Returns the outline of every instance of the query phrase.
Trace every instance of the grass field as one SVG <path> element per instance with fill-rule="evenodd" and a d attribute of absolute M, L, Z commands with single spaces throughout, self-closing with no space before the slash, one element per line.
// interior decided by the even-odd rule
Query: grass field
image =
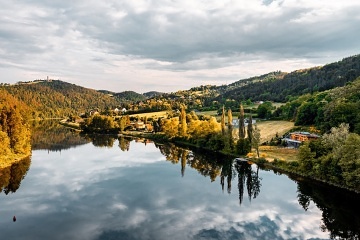
<path fill-rule="evenodd" d="M 269 141 L 278 134 L 278 136 L 281 136 L 290 130 L 294 127 L 294 123 L 286 121 L 261 121 L 256 124 L 260 130 L 261 138 L 261 142 Z M 278 147 L 274 146 L 260 146 L 259 150 L 260 156 L 265 158 L 269 161 L 273 161 L 275 158 L 281 160 L 289 161 L 296 160 L 296 156 L 298 152 L 298 149 Z M 253 152 L 254 155 L 254 149 Z"/>
<path fill-rule="evenodd" d="M 285 121 L 259 121 L 258 120 L 257 125 L 260 130 L 261 138 L 261 142 L 264 142 L 269 141 L 278 134 L 280 136 L 281 136 L 290 130 L 294 127 L 294 123 L 293 122 Z"/>
<path fill-rule="evenodd" d="M 292 161 L 297 159 L 298 149 L 291 148 L 287 148 L 274 146 L 260 146 L 259 150 L 260 156 L 265 158 L 269 161 L 271 162 L 272 161 L 275 159 L 286 161 Z M 253 156 L 255 156 L 255 150 L 253 150 L 252 153 Z"/>
<path fill-rule="evenodd" d="M 168 111 L 158 111 L 160 112 L 155 112 L 145 113 L 133 114 L 129 116 L 142 118 L 147 117 L 148 119 L 151 118 L 156 119 L 160 117 L 161 119 L 161 117 L 165 117 L 166 119 L 167 115 L 167 112 L 170 112 Z"/>

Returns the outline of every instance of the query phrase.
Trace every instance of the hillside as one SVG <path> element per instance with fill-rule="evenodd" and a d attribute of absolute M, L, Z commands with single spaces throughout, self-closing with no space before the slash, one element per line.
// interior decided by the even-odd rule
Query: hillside
<path fill-rule="evenodd" d="M 0 85 L 0 90 L 4 90 L 25 104 L 32 107 L 27 112 L 34 118 L 62 117 L 84 113 L 96 108 L 102 110 L 124 107 L 133 111 L 148 112 L 158 110 L 178 109 L 182 103 L 190 109 L 207 110 L 216 110 L 222 107 L 237 109 L 240 101 L 266 101 L 285 102 L 295 99 L 304 94 L 318 92 L 343 86 L 360 76 L 360 55 L 356 55 L 344 59 L 340 61 L 322 66 L 299 70 L 289 73 L 278 71 L 237 81 L 228 85 L 217 86 L 213 85 L 203 85 L 189 89 L 170 93 L 150 92 L 142 94 L 131 91 L 126 91 L 118 93 L 106 90 L 93 90 L 58 80 L 25 82 L 13 85 Z"/>
<path fill-rule="evenodd" d="M 226 99 L 232 99 L 236 101 L 241 101 L 249 99 L 253 101 L 269 101 L 284 102 L 292 97 L 314 92 L 327 90 L 337 87 L 343 86 L 348 82 L 354 81 L 360 74 L 360 55 L 355 55 L 334 63 L 327 64 L 321 67 L 315 67 L 307 69 L 303 69 L 288 73 L 276 72 L 260 76 L 258 80 L 256 78 L 252 78 L 241 80 L 227 86 L 221 92 L 214 100 L 222 102 Z"/>
<path fill-rule="evenodd" d="M 147 97 L 141 94 L 137 93 L 133 91 L 123 91 L 125 92 L 115 93 L 114 95 L 119 101 L 132 102 L 142 101 L 146 100 Z"/>
<path fill-rule="evenodd" d="M 137 93 L 133 91 L 126 91 L 120 92 L 118 93 L 106 90 L 99 90 L 97 91 L 106 94 L 115 98 L 119 101 L 124 102 L 132 102 L 143 101 L 147 99 L 148 97 L 142 94 Z"/>
<path fill-rule="evenodd" d="M 157 97 L 155 96 L 160 96 L 165 93 L 161 92 L 155 91 L 149 91 L 151 92 L 147 92 L 143 93 L 144 96 L 148 98 Z"/>
<path fill-rule="evenodd" d="M 32 108 L 31 117 L 34 118 L 40 117 L 41 118 L 61 117 L 88 112 L 92 109 L 97 108 L 103 110 L 107 108 L 114 108 L 120 105 L 119 101 L 108 95 L 97 91 L 58 80 L 53 80 L 49 81 L 37 81 L 5 86 L 1 86 L 0 90 L 5 90 L 13 96 Z"/>

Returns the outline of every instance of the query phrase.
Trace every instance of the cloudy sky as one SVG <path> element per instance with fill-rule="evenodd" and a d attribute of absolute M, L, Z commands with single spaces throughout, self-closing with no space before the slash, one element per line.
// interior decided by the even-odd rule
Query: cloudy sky
<path fill-rule="evenodd" d="M 289 72 L 298 69 L 327 64 L 360 53 L 360 1 L 354 0 L 231 0 L 212 1 L 206 0 L 109 0 L 105 1 L 91 0 L 0 0 L 0 82 L 5 83 L 43 79 L 47 76 L 90 88 L 111 90 L 117 92 L 131 90 L 141 93 L 153 90 L 169 92 L 201 85 L 210 84 L 218 85 L 229 84 L 238 80 L 278 70 Z"/>

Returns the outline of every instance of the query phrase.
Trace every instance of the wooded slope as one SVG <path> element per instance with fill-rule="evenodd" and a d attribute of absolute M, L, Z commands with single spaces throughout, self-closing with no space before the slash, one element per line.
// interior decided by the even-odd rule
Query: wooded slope
<path fill-rule="evenodd" d="M 103 110 L 107 108 L 114 108 L 119 105 L 119 101 L 108 95 L 95 90 L 86 88 L 58 80 L 51 80 L 53 81 L 32 82 L 6 86 L 2 86 L 1 89 L 5 90 L 16 98 L 25 103 L 32 108 L 31 117 L 35 118 L 39 117 L 44 118 L 59 117 L 63 117 L 71 115 L 84 113 L 96 108 Z"/>
<path fill-rule="evenodd" d="M 358 77 L 360 76 L 360 55 L 356 55 L 344 59 L 340 61 L 322 66 L 299 70 L 286 74 L 280 72 L 276 72 L 272 75 L 266 76 L 266 79 L 259 81 L 246 81 L 249 83 L 243 86 L 240 83 L 247 80 L 241 80 L 232 84 L 221 94 L 215 100 L 221 101 L 225 99 L 233 99 L 237 101 L 241 101 L 249 99 L 253 101 L 266 101 L 285 102 L 292 97 L 314 92 L 321 91 L 343 86 L 348 82 L 354 81 Z M 230 86 L 240 85 L 236 88 Z"/>

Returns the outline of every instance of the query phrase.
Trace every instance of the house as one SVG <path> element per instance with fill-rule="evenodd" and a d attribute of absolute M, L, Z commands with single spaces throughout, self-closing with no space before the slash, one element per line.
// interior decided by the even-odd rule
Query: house
<path fill-rule="evenodd" d="M 287 144 L 290 147 L 298 148 L 301 144 L 301 143 L 305 141 L 309 141 L 317 139 L 321 136 L 307 132 L 293 132 L 291 133 L 283 139 Z"/>
<path fill-rule="evenodd" d="M 301 141 L 301 142 L 310 140 L 314 140 L 320 137 L 319 135 L 308 133 L 310 132 L 294 132 L 290 133 L 290 139 L 295 140 Z"/>
<path fill-rule="evenodd" d="M 135 122 L 135 129 L 138 130 L 145 130 L 146 126 L 144 122 L 140 121 L 136 121 L 138 122 Z"/>

